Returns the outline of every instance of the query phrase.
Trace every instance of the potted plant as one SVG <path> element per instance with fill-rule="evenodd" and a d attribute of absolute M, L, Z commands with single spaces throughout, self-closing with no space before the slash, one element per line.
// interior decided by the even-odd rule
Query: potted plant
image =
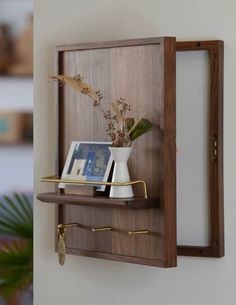
<path fill-rule="evenodd" d="M 32 203 L 28 196 L 24 195 L 15 194 L 11 197 L 5 196 L 0 201 L 0 298 L 9 301 L 22 291 L 26 291 L 32 294 L 31 288 L 33 277 L 33 220 Z"/>
<path fill-rule="evenodd" d="M 79 74 L 73 77 L 62 75 L 53 75 L 48 78 L 54 81 L 58 81 L 61 86 L 67 85 L 79 92 L 91 98 L 93 105 L 101 114 L 106 122 L 107 126 L 106 131 L 112 142 L 110 149 L 111 154 L 115 163 L 112 180 L 112 182 L 129 182 L 130 178 L 128 169 L 127 162 L 132 150 L 131 146 L 132 142 L 144 134 L 151 130 L 153 125 L 147 118 L 140 118 L 136 119 L 127 115 L 131 110 L 131 105 L 128 104 L 124 98 L 118 98 L 113 102 L 111 104 L 111 110 L 104 109 L 102 101 L 103 96 L 100 90 L 97 91 L 92 89 L 89 85 L 84 82 L 83 78 Z M 110 192 L 110 197 L 117 198 L 128 198 L 133 197 L 133 191 L 131 186 L 112 186 Z"/>

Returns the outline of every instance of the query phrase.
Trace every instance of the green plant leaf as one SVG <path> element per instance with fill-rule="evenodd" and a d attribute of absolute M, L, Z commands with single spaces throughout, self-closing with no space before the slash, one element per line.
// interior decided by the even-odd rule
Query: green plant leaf
<path fill-rule="evenodd" d="M 134 124 L 134 118 L 129 117 L 131 118 L 126 118 L 125 120 L 126 126 L 128 131 L 130 131 Z"/>
<path fill-rule="evenodd" d="M 8 217 L 15 219 L 16 221 L 20 221 L 21 219 L 16 215 L 17 214 L 13 212 L 12 209 L 10 209 L 7 205 L 2 203 L 3 202 L 0 202 L 0 206 L 1 214 L 5 215 L 4 216 L 4 220 L 7 216 Z"/>
<path fill-rule="evenodd" d="M 33 222 L 33 213 L 32 202 L 30 202 L 29 197 L 24 194 L 22 194 L 22 198 L 24 199 L 27 209 L 30 211 L 29 215 L 30 213 L 30 218 Z"/>
<path fill-rule="evenodd" d="M 12 209 L 18 217 L 20 217 L 21 220 L 27 221 L 27 216 L 22 212 L 20 207 L 18 206 L 17 202 L 14 202 L 13 199 L 12 199 L 8 196 L 3 196 L 4 200 L 8 203 L 8 206 L 12 208 Z"/>
<path fill-rule="evenodd" d="M 29 204 L 29 198 L 26 202 L 26 198 L 21 195 L 15 194 L 13 198 L 7 197 L 9 196 L 4 196 L 4 202 L 0 202 L 0 235 L 8 235 L 23 238 L 27 238 L 31 239 L 33 232 L 33 223 L 32 208 Z"/>
<path fill-rule="evenodd" d="M 14 193 L 14 198 L 15 196 L 16 201 L 21 208 L 22 212 L 24 213 L 25 217 L 27 217 L 29 221 L 32 221 L 32 208 L 27 205 L 27 201 L 25 201 L 25 197 L 18 195 L 20 194 Z"/>
<path fill-rule="evenodd" d="M 137 123 L 135 123 L 129 131 L 130 139 L 132 142 L 142 135 L 148 132 L 152 129 L 153 124 L 148 120 L 144 118 L 142 118 L 138 120 Z"/>
<path fill-rule="evenodd" d="M 22 241 L 18 240 L 14 241 L 5 242 L 2 246 L 0 250 L 0 295 L 7 299 L 12 296 L 17 290 L 22 289 L 28 286 L 32 283 L 32 269 L 33 259 L 32 261 L 33 253 L 32 241 Z"/>
<path fill-rule="evenodd" d="M 8 301 L 15 293 L 21 289 L 25 289 L 32 283 L 33 275 L 33 225 L 32 204 L 28 196 L 15 194 L 13 197 L 4 196 L 4 201 L 0 202 L 0 235 L 7 235 L 11 236 L 11 239 L 0 244 L 0 296 Z"/>

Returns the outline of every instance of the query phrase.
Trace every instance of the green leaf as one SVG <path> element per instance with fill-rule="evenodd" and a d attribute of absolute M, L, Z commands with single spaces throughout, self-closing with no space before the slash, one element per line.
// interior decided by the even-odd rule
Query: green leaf
<path fill-rule="evenodd" d="M 13 295 L 16 290 L 22 289 L 28 286 L 32 283 L 32 269 L 33 259 L 32 261 L 33 251 L 32 242 L 28 241 L 23 242 L 18 240 L 19 241 L 15 241 L 5 242 L 0 250 L 0 294 L 6 299 Z"/>
<path fill-rule="evenodd" d="M 14 193 L 14 196 L 16 200 L 21 208 L 21 209 L 24 214 L 28 219 L 30 222 L 32 219 L 32 210 L 30 206 L 30 209 L 27 205 L 27 202 L 26 202 L 24 197 L 19 195 L 20 194 Z"/>
<path fill-rule="evenodd" d="M 11 198 L 7 196 L 3 196 L 4 199 L 16 214 L 17 216 L 26 221 L 27 221 L 27 216 L 25 215 L 24 214 L 21 210 L 21 209 Z"/>
<path fill-rule="evenodd" d="M 126 126 L 128 131 L 130 131 L 134 124 L 134 118 L 129 117 L 131 118 L 126 118 L 125 120 Z"/>
<path fill-rule="evenodd" d="M 24 194 L 22 194 L 22 198 L 23 198 L 27 207 L 27 208 L 30 212 L 29 215 L 30 213 L 30 218 L 33 222 L 33 213 L 32 202 L 30 202 L 29 198 Z"/>
<path fill-rule="evenodd" d="M 153 125 L 150 121 L 144 118 L 141 118 L 130 130 L 129 134 L 132 142 L 142 135 L 150 131 Z"/>
<path fill-rule="evenodd" d="M 5 235 L 14 236 L 14 240 L 10 240 L 1 244 L 0 249 L 0 296 L 8 301 L 19 289 L 25 289 L 32 283 L 33 275 L 33 225 L 32 204 L 27 196 L 23 195 L 15 194 L 12 198 L 4 195 L 4 201 L 0 202 L 0 235 Z"/>
<path fill-rule="evenodd" d="M 7 197 L 9 196 L 4 196 L 5 202 L 0 202 L 0 235 L 8 235 L 23 238 L 32 238 L 33 230 L 33 223 L 32 208 L 29 204 L 29 198 L 26 202 L 26 196 L 15 194 L 13 198 Z"/>

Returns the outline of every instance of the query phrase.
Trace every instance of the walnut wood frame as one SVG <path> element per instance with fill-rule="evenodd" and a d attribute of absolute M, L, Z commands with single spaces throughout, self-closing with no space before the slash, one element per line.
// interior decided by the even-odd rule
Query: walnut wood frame
<path fill-rule="evenodd" d="M 144 212 L 144 221 L 142 222 L 142 217 L 136 219 L 133 211 L 128 211 L 128 216 L 117 210 L 118 217 L 128 217 L 129 221 L 134 220 L 141 223 L 146 223 L 149 218 L 153 221 L 154 228 L 160 230 L 153 233 L 160 243 L 157 248 L 155 241 L 155 248 L 151 241 L 144 252 L 149 253 L 147 256 L 139 257 L 132 255 L 115 254 L 104 251 L 94 251 L 72 247 L 67 248 L 67 253 L 134 263 L 162 267 L 175 267 L 177 263 L 176 232 L 176 147 L 175 143 L 176 139 L 176 110 L 175 102 L 176 86 L 175 81 L 176 73 L 176 45 L 175 38 L 171 37 L 164 37 L 162 38 L 152 38 L 84 44 L 57 47 L 56 56 L 56 73 L 61 74 L 65 73 L 64 66 L 64 54 L 67 52 L 91 50 L 138 46 L 153 45 L 157 44 L 160 48 L 161 64 L 161 95 L 162 93 L 160 124 L 160 134 L 162 145 L 160 152 L 162 162 L 160 162 L 161 174 L 159 209 L 149 209 L 150 212 Z M 57 166 L 59 174 L 62 172 L 65 160 L 65 134 L 69 132 L 66 125 L 64 116 L 66 115 L 65 106 L 62 87 L 57 87 L 56 92 L 56 98 L 58 105 L 58 155 Z M 85 214 L 89 213 L 92 209 L 98 214 L 102 214 L 102 208 L 94 207 L 77 207 L 66 205 L 58 204 L 56 211 L 56 219 L 57 223 L 61 223 L 65 222 L 65 215 L 72 214 L 72 209 L 79 209 Z M 121 239 L 126 237 L 116 237 L 114 242 L 122 242 Z M 101 238 L 100 242 L 104 244 L 103 248 L 109 248 Z M 105 215 L 100 217 L 105 219 L 107 214 L 110 217 L 104 208 Z M 151 257 L 159 257 L 155 254 L 156 250 L 160 255 L 160 259 Z M 116 212 L 115 209 L 111 209 L 113 218 Z M 70 240 L 78 238 L 75 235 L 71 235 Z M 140 245 L 134 244 L 135 247 L 141 248 Z M 127 225 L 127 222 L 123 220 L 122 224 Z M 128 243 L 126 247 L 131 247 Z"/>
<path fill-rule="evenodd" d="M 176 42 L 176 48 L 177 52 L 190 51 L 197 51 L 204 50 L 208 51 L 209 57 L 210 84 L 209 113 L 210 113 L 209 120 L 208 148 L 209 176 L 209 199 L 210 221 L 210 239 L 208 247 L 178 245 L 178 255 L 189 256 L 216 257 L 224 257 L 224 221 L 223 198 L 223 55 L 223 41 L 215 40 L 217 41 L 192 41 Z"/>

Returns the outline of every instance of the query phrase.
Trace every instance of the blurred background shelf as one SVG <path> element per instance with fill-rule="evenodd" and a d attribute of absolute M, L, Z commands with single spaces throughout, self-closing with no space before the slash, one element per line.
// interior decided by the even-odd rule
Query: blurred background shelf
<path fill-rule="evenodd" d="M 32 22 L 33 4 L 32 0 L 1 0 L 0 3 L 0 169 L 0 178 L 1 182 L 0 189 L 0 195 L 10 194 L 14 191 L 32 193 L 33 183 L 33 144 L 33 90 L 32 51 L 33 47 L 32 38 Z"/>
<path fill-rule="evenodd" d="M 33 181 L 33 93 L 33 70 L 32 66 L 33 35 L 32 24 L 33 4 L 33 0 L 0 0 L 0 169 L 0 198 L 2 205 L 2 211 L 6 209 L 8 205 L 4 195 L 11 199 L 13 192 L 28 194 L 32 199 Z M 26 287 L 27 292 L 21 292 L 25 289 L 20 290 L 18 286 L 9 282 L 5 282 L 4 271 L 11 267 L 6 265 L 5 269 L 2 265 L 1 270 L 0 281 L 2 286 L 0 293 L 0 304 L 9 305 L 32 305 L 32 286 Z M 0 251 L 3 246 L 1 241 L 8 243 L 8 248 L 12 247 L 11 240 L 15 239 L 19 240 L 19 231 L 22 223 L 10 238 L 0 227 Z M 25 275 L 26 271 L 22 272 L 24 267 L 16 262 L 14 273 L 14 277 Z M 2 298 L 4 291 L 12 289 L 12 294 L 10 299 L 3 302 Z M 32 213 L 31 208 L 27 205 L 25 212 L 29 215 Z M 12 219 L 13 227 L 19 220 L 19 218 L 14 219 L 14 213 Z M 29 256 L 29 263 L 32 258 L 30 251 Z M 22 205 L 16 202 L 16 208 Z M 0 219 L 5 217 L 0 212 Z M 5 288 L 2 287 L 6 283 Z"/>
<path fill-rule="evenodd" d="M 0 111 L 0 145 L 15 145 L 32 144 L 33 138 L 33 116 L 32 112 L 25 112 L 17 111 L 19 112 L 7 111 Z"/>
<path fill-rule="evenodd" d="M 21 141 L 16 141 L 12 143 L 6 142 L 0 142 L 0 148 L 4 148 L 2 147 L 9 148 L 14 148 L 22 146 L 27 146 L 31 147 L 33 143 L 33 140 L 29 141 L 25 141 L 23 140 Z"/>

